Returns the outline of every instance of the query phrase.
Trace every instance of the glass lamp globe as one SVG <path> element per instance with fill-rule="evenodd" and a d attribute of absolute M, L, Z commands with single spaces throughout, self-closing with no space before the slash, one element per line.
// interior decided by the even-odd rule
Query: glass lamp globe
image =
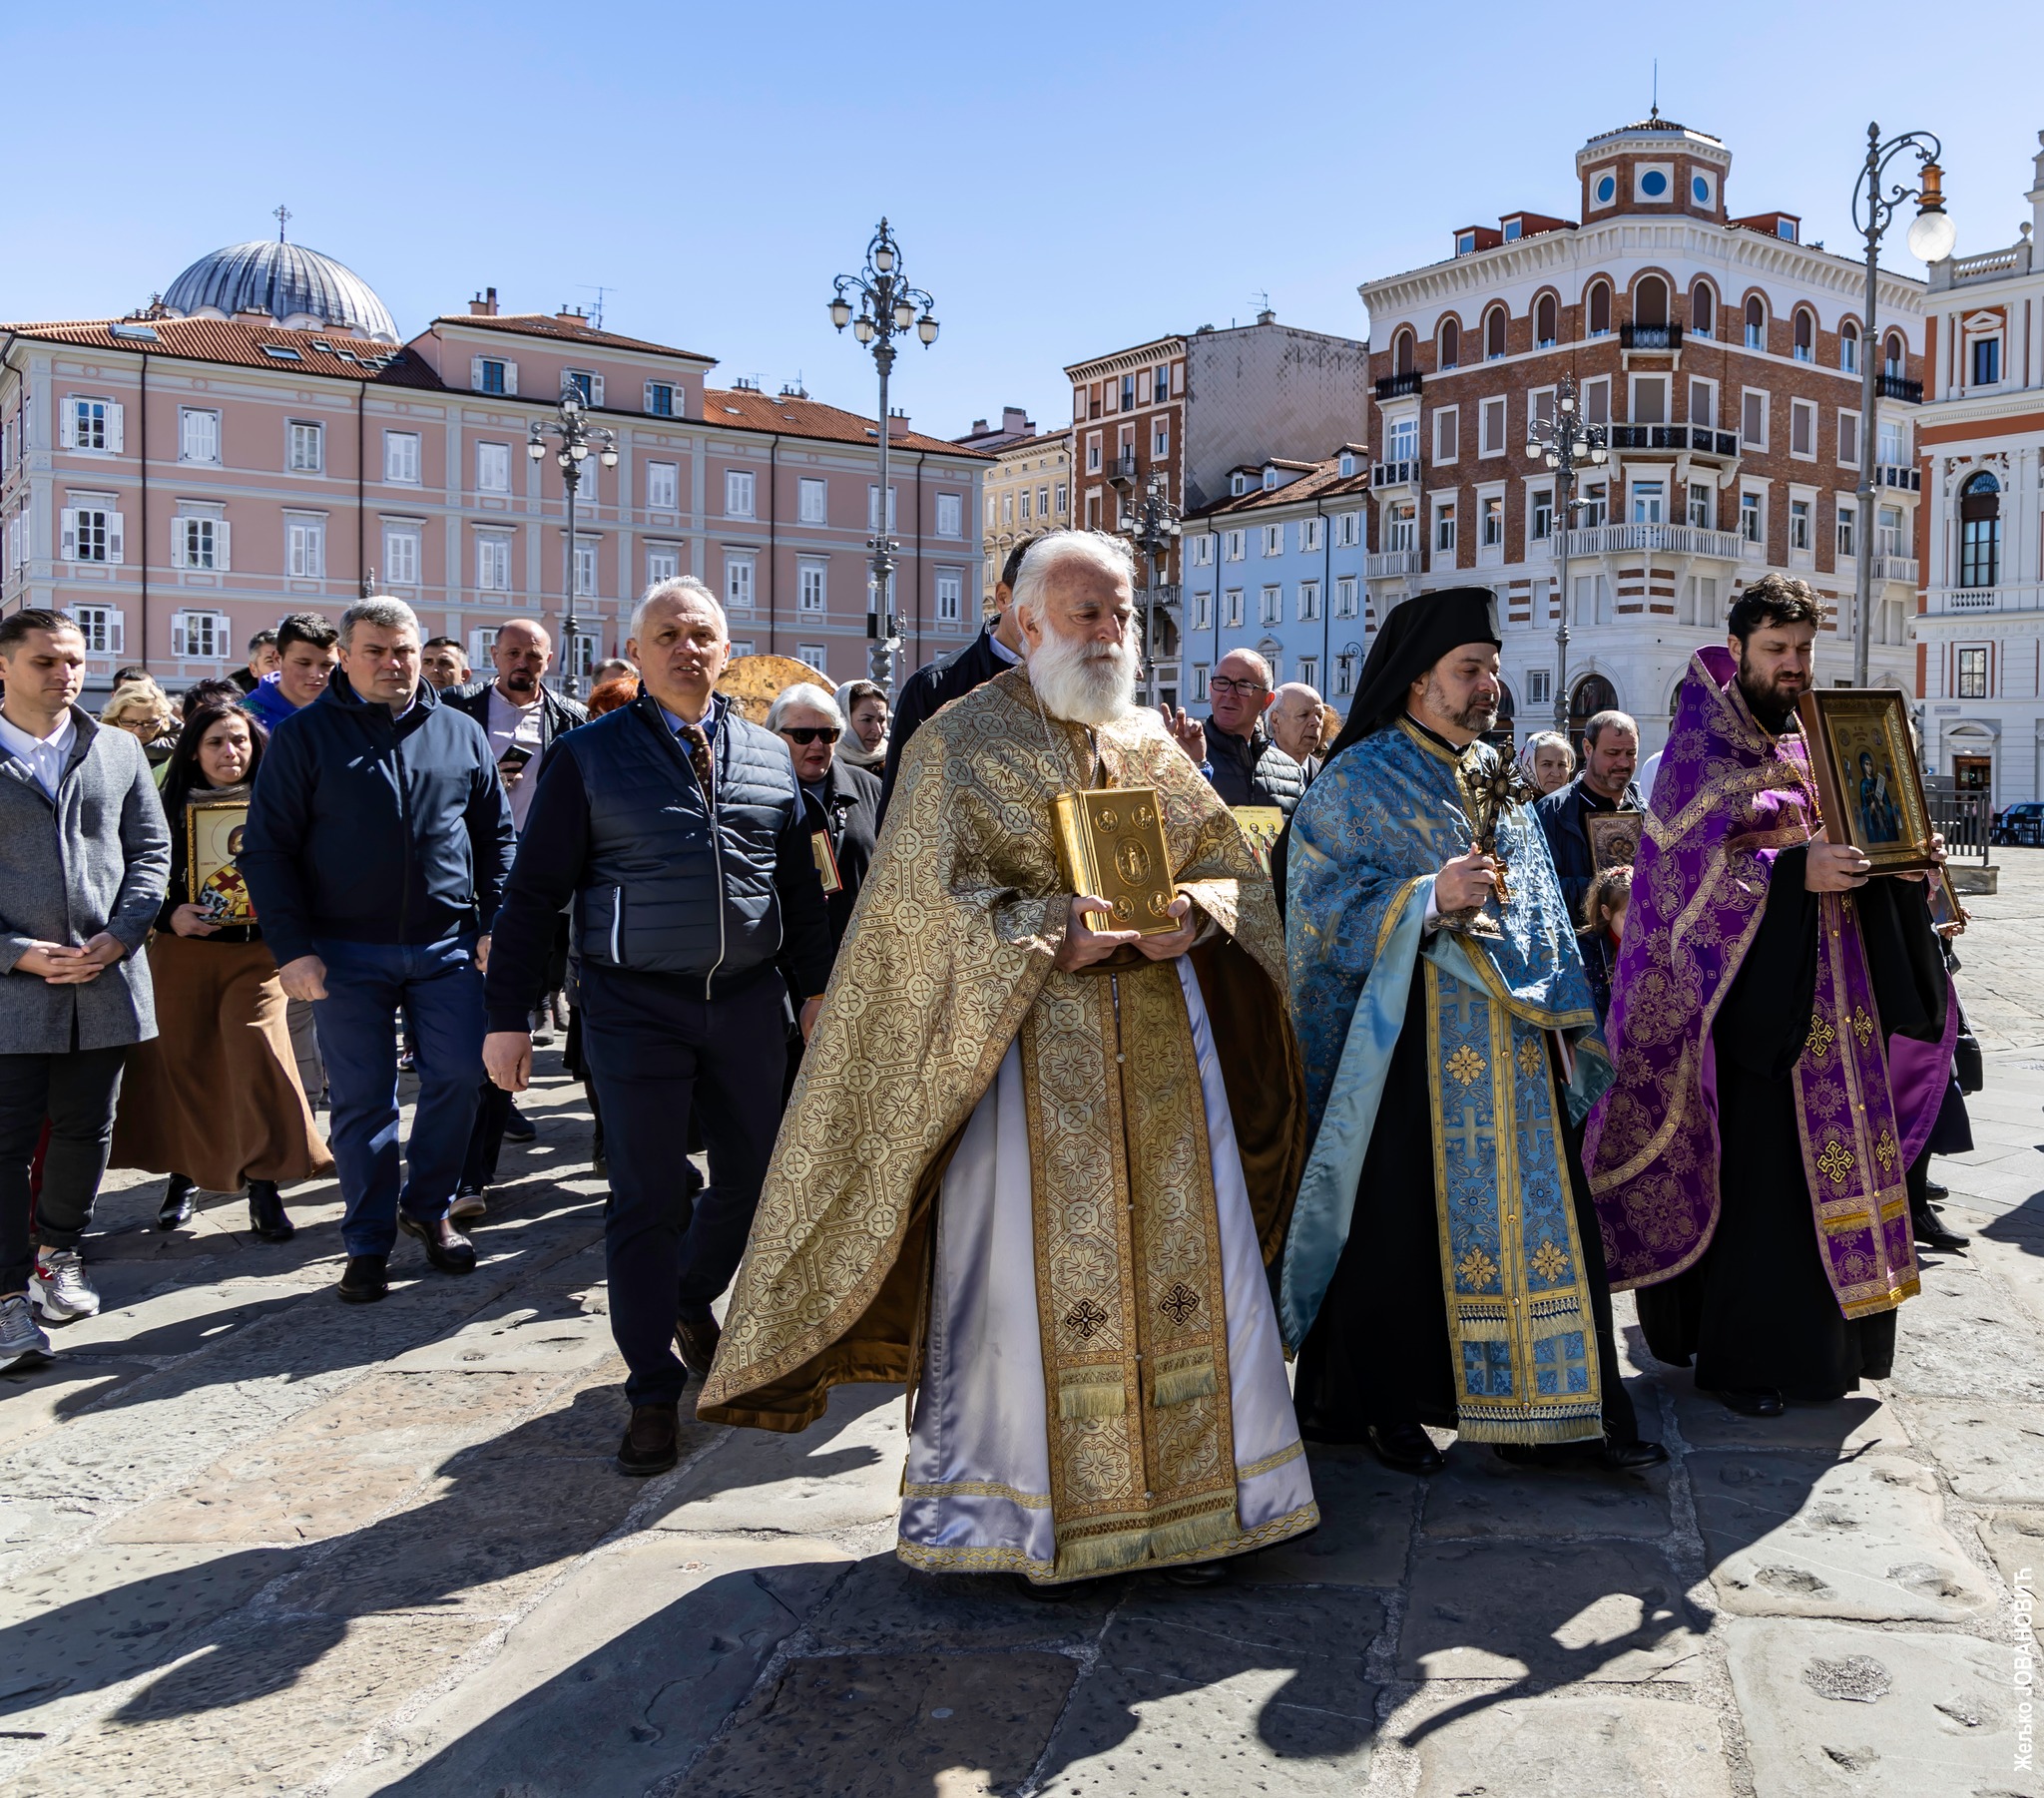
<path fill-rule="evenodd" d="M 1525 453 L 1528 459 L 1537 459 L 1543 454 L 1543 446 L 1537 438 L 1528 438 L 1525 447 Z"/>
<path fill-rule="evenodd" d="M 605 468 L 614 468 L 618 465 L 619 459 L 618 452 L 613 448 L 606 448 L 601 454 L 600 461 Z"/>
<path fill-rule="evenodd" d="M 884 273 L 891 271 L 895 264 L 896 257 L 894 249 L 886 243 L 882 243 L 873 250 L 873 264 L 877 271 Z"/>
<path fill-rule="evenodd" d="M 897 330 L 906 331 L 914 322 L 915 315 L 912 303 L 905 298 L 897 300 L 893 308 L 893 320 Z"/>
<path fill-rule="evenodd" d="M 869 343 L 875 334 L 875 326 L 868 316 L 861 314 L 854 322 L 852 327 L 854 336 L 862 344 Z"/>
<path fill-rule="evenodd" d="M 917 332 L 920 339 L 925 345 L 933 344 L 937 337 L 939 329 L 938 321 L 926 313 L 917 322 Z"/>
<path fill-rule="evenodd" d="M 536 462 L 544 459 L 546 452 L 546 445 L 542 440 L 534 439 L 529 441 L 527 446 L 529 457 Z"/>
<path fill-rule="evenodd" d="M 1941 207 L 1920 212 L 1908 229 L 1907 242 L 1910 253 L 1927 264 L 1943 260 L 1950 255 L 1955 243 L 1955 226 L 1948 214 Z"/>
<path fill-rule="evenodd" d="M 570 446 L 569 453 L 575 460 L 579 462 L 587 458 L 589 451 L 585 444 L 577 443 Z"/>
<path fill-rule="evenodd" d="M 834 326 L 841 331 L 851 320 L 851 307 L 849 302 L 839 295 L 828 303 L 829 314 Z"/>

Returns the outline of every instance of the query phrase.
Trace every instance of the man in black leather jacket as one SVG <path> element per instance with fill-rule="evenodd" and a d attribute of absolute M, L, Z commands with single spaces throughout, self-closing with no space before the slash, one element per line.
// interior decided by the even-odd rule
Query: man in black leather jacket
<path fill-rule="evenodd" d="M 1210 782 L 1227 805 L 1276 807 L 1288 817 L 1306 788 L 1306 773 L 1299 763 L 1277 746 L 1265 727 L 1264 714 L 1275 698 L 1270 667 L 1256 651 L 1238 650 L 1221 659 L 1210 681 L 1211 714 L 1204 731 Z"/>
<path fill-rule="evenodd" d="M 612 1331 L 627 1364 L 632 1420 L 617 1460 L 626 1474 L 655 1474 L 675 1465 L 679 1402 L 689 1371 L 707 1375 L 720 1332 L 710 1308 L 737 1272 L 778 1124 L 785 1056 L 782 964 L 807 996 L 799 1017 L 805 1038 L 819 1008 L 831 961 L 830 935 L 803 802 L 785 743 L 746 718 L 713 688 L 731 654 L 723 609 L 701 583 L 688 576 L 658 584 L 636 609 L 627 653 L 643 672 L 640 698 L 564 736 L 540 775 L 492 943 L 485 1063 L 493 1081 L 515 1093 L 530 1079 L 529 1013 L 539 994 L 555 914 L 572 896 L 583 993 L 583 1047 L 603 1116 L 611 1190 L 605 1232 Z M 711 1184 L 690 1198 L 683 1153 L 692 1108 L 709 1153 Z"/>

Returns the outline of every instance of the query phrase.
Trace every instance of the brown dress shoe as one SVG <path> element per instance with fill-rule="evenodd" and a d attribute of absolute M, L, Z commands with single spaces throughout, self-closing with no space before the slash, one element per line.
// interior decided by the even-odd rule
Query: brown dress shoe
<path fill-rule="evenodd" d="M 721 1337 L 721 1328 L 714 1316 L 705 1311 L 700 1318 L 678 1317 L 675 1335 L 677 1348 L 685 1367 L 699 1379 L 707 1381 Z"/>
<path fill-rule="evenodd" d="M 642 1477 L 664 1473 L 676 1466 L 678 1458 L 678 1405 L 647 1404 L 634 1406 L 626 1433 L 617 1456 L 618 1469 L 627 1476 Z"/>

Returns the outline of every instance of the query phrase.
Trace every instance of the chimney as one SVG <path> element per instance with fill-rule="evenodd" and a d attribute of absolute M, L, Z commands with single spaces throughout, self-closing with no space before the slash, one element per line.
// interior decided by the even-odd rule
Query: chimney
<path fill-rule="evenodd" d="M 1267 307 L 1256 314 L 1256 324 L 1261 325 L 1270 325 L 1276 323 L 1277 315 L 1274 309 Z"/>
<path fill-rule="evenodd" d="M 473 298 L 470 303 L 470 314 L 476 316 L 488 316 L 493 317 L 498 315 L 498 298 L 497 289 L 493 286 L 489 286 Z"/>
<path fill-rule="evenodd" d="M 1034 434 L 1034 426 L 1026 415 L 1026 408 L 1010 406 L 1004 406 L 1002 417 L 1002 432 L 1008 433 Z"/>
<path fill-rule="evenodd" d="M 587 321 L 586 313 L 581 309 L 563 304 L 556 315 L 556 321 L 564 325 L 586 326 Z"/>
<path fill-rule="evenodd" d="M 901 440 L 909 434 L 909 416 L 904 410 L 897 408 L 890 411 L 888 419 L 888 431 L 890 441 Z"/>
<path fill-rule="evenodd" d="M 988 421 L 984 418 L 974 419 L 969 435 L 977 435 L 986 434 L 988 427 Z"/>

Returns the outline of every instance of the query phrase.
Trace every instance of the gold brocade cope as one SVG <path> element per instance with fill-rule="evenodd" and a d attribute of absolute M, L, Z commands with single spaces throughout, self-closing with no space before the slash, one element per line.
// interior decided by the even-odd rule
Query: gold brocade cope
<path fill-rule="evenodd" d="M 1042 1011 L 1128 995 L 1153 973 L 1149 963 L 1117 977 L 1056 975 L 1051 963 L 1066 931 L 1071 891 L 1060 872 L 1050 801 L 1098 758 L 1101 786 L 1154 789 L 1173 889 L 1192 898 L 1197 921 L 1215 928 L 1190 957 L 1211 1023 L 1260 1244 L 1267 1261 L 1281 1247 L 1305 1146 L 1300 1060 L 1284 1002 L 1281 933 L 1269 881 L 1216 793 L 1149 713 L 1102 726 L 1091 745 L 1082 727 L 1043 717 L 1023 668 L 1009 670 L 932 716 L 906 749 L 897 786 L 776 1141 L 700 1415 L 715 1421 L 797 1431 L 823 1413 L 829 1387 L 845 1380 L 911 1381 L 929 1277 L 934 1200 L 955 1141 L 1028 1020 L 1040 1084 L 1064 1079 L 1064 1060 L 1045 1070 Z M 1096 1084 L 1126 1071 L 1094 1014 L 1084 1055 L 1059 1027 L 1053 1047 Z M 1181 1106 L 1197 1116 L 1199 1080 L 1181 1070 Z M 1205 1310 L 1211 1293 L 1190 1276 L 1184 1283 Z M 1112 1142 L 1101 1138 L 1091 1150 L 1105 1166 Z M 1183 998 L 1174 990 L 1178 1031 L 1186 1030 Z"/>
<path fill-rule="evenodd" d="M 1097 979 L 1054 973 L 1021 1031 L 1022 1063 L 1028 1103 L 1038 1290 L 1059 1581 L 1181 1556 L 1239 1534 L 1217 1202 L 1186 1003 L 1170 964 L 1146 964 Z"/>

